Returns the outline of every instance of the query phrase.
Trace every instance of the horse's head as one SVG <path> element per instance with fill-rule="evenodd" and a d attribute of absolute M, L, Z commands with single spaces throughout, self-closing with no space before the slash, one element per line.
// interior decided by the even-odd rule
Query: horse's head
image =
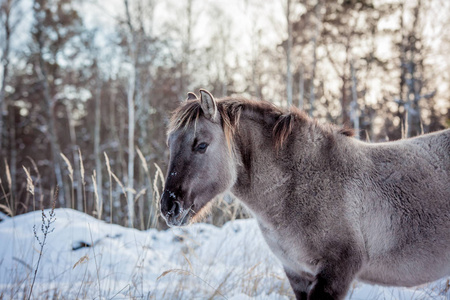
<path fill-rule="evenodd" d="M 189 93 L 187 101 L 174 113 L 169 130 L 168 141 L 170 152 L 170 160 L 163 193 L 161 197 L 161 214 L 169 226 L 180 226 L 188 224 L 192 218 L 207 210 L 205 206 L 216 196 L 224 192 L 233 185 L 236 171 L 234 161 L 222 125 L 221 117 L 214 97 L 208 92 L 200 89 L 200 100 L 194 93 Z"/>

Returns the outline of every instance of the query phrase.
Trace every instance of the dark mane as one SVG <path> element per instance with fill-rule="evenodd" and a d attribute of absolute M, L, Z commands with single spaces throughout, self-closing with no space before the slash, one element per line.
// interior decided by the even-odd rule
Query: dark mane
<path fill-rule="evenodd" d="M 304 112 L 297 108 L 293 107 L 288 111 L 279 108 L 270 102 L 250 100 L 241 98 L 225 98 L 217 100 L 217 107 L 221 117 L 222 124 L 227 142 L 231 149 L 234 134 L 239 124 L 240 118 L 243 111 L 250 111 L 275 121 L 272 130 L 276 148 L 279 149 L 291 133 L 296 123 L 313 122 L 317 126 L 328 132 L 334 132 L 350 137 L 354 135 L 353 129 L 347 128 L 342 128 L 332 125 L 331 126 L 318 124 L 317 121 L 307 116 Z M 199 99 L 194 100 L 187 100 L 174 111 L 170 120 L 169 128 L 169 132 L 181 128 L 186 128 L 191 124 L 196 123 L 200 116 L 204 116 Z"/>

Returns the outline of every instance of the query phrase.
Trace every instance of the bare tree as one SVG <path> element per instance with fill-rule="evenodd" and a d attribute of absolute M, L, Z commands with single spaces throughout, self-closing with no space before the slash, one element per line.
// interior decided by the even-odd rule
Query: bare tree
<path fill-rule="evenodd" d="M 95 163 L 96 177 L 95 175 L 97 190 L 97 195 L 98 203 L 97 207 L 98 211 L 97 213 L 99 218 L 101 218 L 102 211 L 103 205 L 103 193 L 102 170 L 102 154 L 100 150 L 101 137 L 100 133 L 101 121 L 101 99 L 102 85 L 102 81 L 96 59 L 94 59 L 94 67 L 93 65 L 95 71 L 94 75 L 95 81 L 95 91 L 94 95 L 95 103 L 95 118 L 94 141 L 94 149 Z"/>
<path fill-rule="evenodd" d="M 350 106 L 351 108 L 351 112 L 350 116 L 356 132 L 356 138 L 359 139 L 360 137 L 360 125 L 359 121 L 360 117 L 360 113 L 359 108 L 357 94 L 357 84 L 356 73 L 353 60 L 350 63 L 351 70 L 352 84 L 352 101 Z"/>
<path fill-rule="evenodd" d="M 317 54 L 318 38 L 320 37 L 322 17 L 321 10 L 321 0 L 317 4 L 314 9 L 315 21 L 315 27 L 314 34 L 312 38 L 313 50 L 313 60 L 311 73 L 310 92 L 310 98 L 309 115 L 312 116 L 314 111 L 315 103 L 315 82 L 317 63 Z"/>
<path fill-rule="evenodd" d="M 193 8 L 193 0 L 187 0 L 186 7 L 186 16 L 187 18 L 186 31 L 182 39 L 182 57 L 180 73 L 180 100 L 184 100 L 185 95 L 186 91 L 189 87 L 190 83 L 189 80 L 190 76 L 190 65 L 192 53 L 192 31 L 194 24 L 192 6 Z"/>
<path fill-rule="evenodd" d="M 402 41 L 408 43 L 401 48 L 406 52 L 405 54 L 407 60 L 402 67 L 406 75 L 407 95 L 405 101 L 405 108 L 407 121 L 406 132 L 406 138 L 420 133 L 420 125 L 421 121 L 420 116 L 420 110 L 419 101 L 421 98 L 421 92 L 423 84 L 423 79 L 421 77 L 422 60 L 420 57 L 420 49 L 416 49 L 420 41 L 420 35 L 418 31 L 420 12 L 422 5 L 422 1 L 418 0 L 416 5 L 413 9 L 413 18 L 412 27 L 406 37 L 406 41 L 403 37 Z"/>
<path fill-rule="evenodd" d="M 5 93 L 6 83 L 9 72 L 9 65 L 10 61 L 9 59 L 11 43 L 11 38 L 15 29 L 20 22 L 21 18 L 17 18 L 13 21 L 12 16 L 14 11 L 20 2 L 20 0 L 3 0 L 0 6 L 0 24 L 4 31 L 0 36 L 2 37 L 0 40 L 2 47 L 1 63 L 2 65 L 1 71 L 0 100 L 0 156 L 4 157 L 3 156 L 3 145 L 4 123 L 4 117 L 7 112 L 7 107 L 5 99 Z"/>
<path fill-rule="evenodd" d="M 45 31 L 44 22 L 46 22 L 46 5 L 43 1 L 35 0 L 33 6 L 35 21 L 33 36 L 35 40 L 37 48 L 37 63 L 35 66 L 38 77 L 43 89 L 43 97 L 45 108 L 47 113 L 48 127 L 48 138 L 50 142 L 53 161 L 53 167 L 56 177 L 56 181 L 60 191 L 58 194 L 59 204 L 64 205 L 65 192 L 61 168 L 60 152 L 61 153 L 56 130 L 54 111 L 57 98 L 51 95 L 48 78 L 46 62 L 44 58 L 45 52 L 45 45 L 47 37 L 47 33 Z M 56 55 L 59 48 L 52 53 L 56 62 Z"/>
<path fill-rule="evenodd" d="M 291 9 L 291 0 L 285 0 L 287 1 L 286 10 L 286 14 L 287 30 L 288 36 L 286 48 L 286 63 L 287 67 L 286 72 L 286 78 L 287 84 L 286 82 L 287 96 L 287 104 L 289 108 L 292 104 L 292 82 L 291 61 L 292 45 L 293 41 L 292 34 Z"/>
<path fill-rule="evenodd" d="M 304 69 L 303 64 L 300 64 L 299 71 L 299 93 L 298 108 L 303 109 L 304 103 L 304 92 L 305 88 L 304 77 Z"/>
<path fill-rule="evenodd" d="M 133 227 L 135 215 L 134 214 L 134 172 L 135 150 L 134 138 L 135 132 L 135 101 L 136 93 L 140 90 L 135 88 L 139 80 L 137 63 L 138 65 L 137 41 L 136 32 L 131 21 L 130 10 L 128 0 L 124 0 L 126 15 L 126 21 L 129 31 L 129 43 L 131 63 L 132 68 L 130 72 L 128 83 L 127 92 L 128 124 L 128 166 L 127 189 L 128 224 L 129 227 Z"/>

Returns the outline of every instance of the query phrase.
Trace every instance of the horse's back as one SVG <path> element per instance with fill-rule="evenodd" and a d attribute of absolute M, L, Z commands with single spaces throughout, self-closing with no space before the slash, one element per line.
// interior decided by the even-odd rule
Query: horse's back
<path fill-rule="evenodd" d="M 406 195 L 415 198 L 428 198 L 432 195 L 423 193 L 423 192 L 433 190 L 437 193 L 450 193 L 450 129 L 441 131 L 413 138 L 391 142 L 371 145 L 365 153 L 369 159 L 369 164 L 366 164 L 368 173 L 374 183 L 378 184 L 381 189 L 386 188 L 387 192 L 395 190 L 395 188 L 407 188 Z M 416 194 L 408 193 L 409 190 L 417 192 Z M 440 200 L 448 202 L 449 198 Z M 402 199 L 402 194 L 397 196 Z"/>
<path fill-rule="evenodd" d="M 400 141 L 369 146 L 367 167 L 364 179 L 365 186 L 362 198 L 361 226 L 366 240 L 366 249 L 370 258 L 369 266 L 361 275 L 362 279 L 389 284 L 396 282 L 401 285 L 415 285 L 421 282 L 435 280 L 450 273 L 450 130 L 438 132 Z"/>

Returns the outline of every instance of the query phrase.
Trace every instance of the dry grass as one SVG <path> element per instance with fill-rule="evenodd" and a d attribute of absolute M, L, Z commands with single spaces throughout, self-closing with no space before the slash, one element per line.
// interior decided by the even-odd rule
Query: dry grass
<path fill-rule="evenodd" d="M 54 214 L 48 216 L 43 214 L 42 241 L 38 239 L 41 249 L 35 252 L 39 254 L 35 269 L 17 257 L 17 267 L 13 271 L 8 289 L 0 289 L 0 299 L 61 299 L 86 298 L 93 289 L 97 289 L 99 298 L 119 299 L 126 295 L 132 298 L 154 299 L 154 295 L 146 290 L 146 284 L 141 265 L 149 249 L 141 249 L 133 272 L 130 276 L 129 284 L 118 287 L 108 282 L 108 276 L 115 276 L 111 274 L 105 276 L 101 271 L 102 259 L 102 253 L 96 253 L 92 246 L 93 253 L 75 259 L 72 269 L 86 268 L 82 282 L 69 287 L 54 286 L 42 287 L 42 283 L 35 282 L 39 276 L 40 260 L 45 254 L 43 250 L 54 219 Z M 104 211 L 106 207 L 99 198 L 95 170 L 89 177 L 84 167 L 81 150 L 78 150 L 82 192 L 83 196 L 81 206 L 75 202 L 75 173 L 73 164 L 68 157 L 61 153 L 65 166 L 66 175 L 70 181 L 70 199 L 64 203 L 69 208 L 78 209 L 102 219 L 105 215 L 109 217 L 109 223 L 113 220 L 114 209 L 118 212 L 114 204 L 118 197 L 127 197 L 127 189 L 117 175 L 112 171 L 108 155 L 104 152 L 105 164 L 109 180 L 109 196 L 108 211 Z M 231 289 L 230 283 L 235 281 L 240 275 L 231 271 L 223 277 L 223 281 L 211 283 L 201 275 L 197 274 L 190 263 L 190 256 L 197 256 L 192 248 L 188 254 L 180 254 L 184 257 L 186 264 L 186 269 L 170 270 L 161 275 L 158 281 L 163 281 L 165 276 L 176 275 L 171 285 L 166 286 L 163 294 L 170 298 L 186 295 L 187 286 L 193 279 L 196 284 L 201 284 L 203 293 L 212 299 L 217 297 L 226 298 L 225 293 Z M 144 225 L 142 212 L 139 213 L 141 218 L 140 229 L 158 228 L 159 218 L 159 205 L 160 191 L 164 185 L 164 173 L 158 165 L 154 165 L 154 176 L 150 175 L 150 169 L 141 151 L 137 149 L 138 156 L 148 181 L 147 186 L 138 192 L 134 191 L 134 203 L 142 202 L 144 195 L 149 192 L 154 200 L 148 204 L 150 217 Z M 207 221 L 221 226 L 228 221 L 248 216 L 238 202 L 228 196 L 216 200 L 217 204 Z M 40 184 L 40 175 L 36 164 L 30 159 L 32 166 L 31 170 L 23 166 L 26 182 L 26 189 L 34 210 L 38 207 L 43 208 L 43 194 L 40 185 L 36 191 L 36 184 Z M 10 216 L 14 216 L 16 204 L 13 195 L 5 191 L 11 190 L 12 182 L 8 165 L 5 161 L 6 187 L 0 178 L 0 187 L 5 204 L 0 204 L 0 210 Z M 97 272 L 96 278 L 91 278 L 87 271 L 88 261 L 94 261 Z M 94 196 L 93 206 L 95 210 L 90 212 L 87 191 L 91 191 Z M 120 194 L 113 194 L 114 184 L 120 189 Z M 248 281 L 248 275 L 243 274 L 242 279 Z M 246 291 L 251 293 L 252 287 L 247 286 Z M 262 276 L 253 273 L 252 277 L 257 278 Z M 126 216 L 125 208 L 119 207 Z M 121 224 L 127 224 L 126 220 L 122 220 Z M 35 173 L 34 181 L 31 171 Z M 56 197 L 51 203 L 56 203 Z M 208 268 L 215 267 L 211 264 Z M 39 238 L 36 230 L 36 238 Z"/>

